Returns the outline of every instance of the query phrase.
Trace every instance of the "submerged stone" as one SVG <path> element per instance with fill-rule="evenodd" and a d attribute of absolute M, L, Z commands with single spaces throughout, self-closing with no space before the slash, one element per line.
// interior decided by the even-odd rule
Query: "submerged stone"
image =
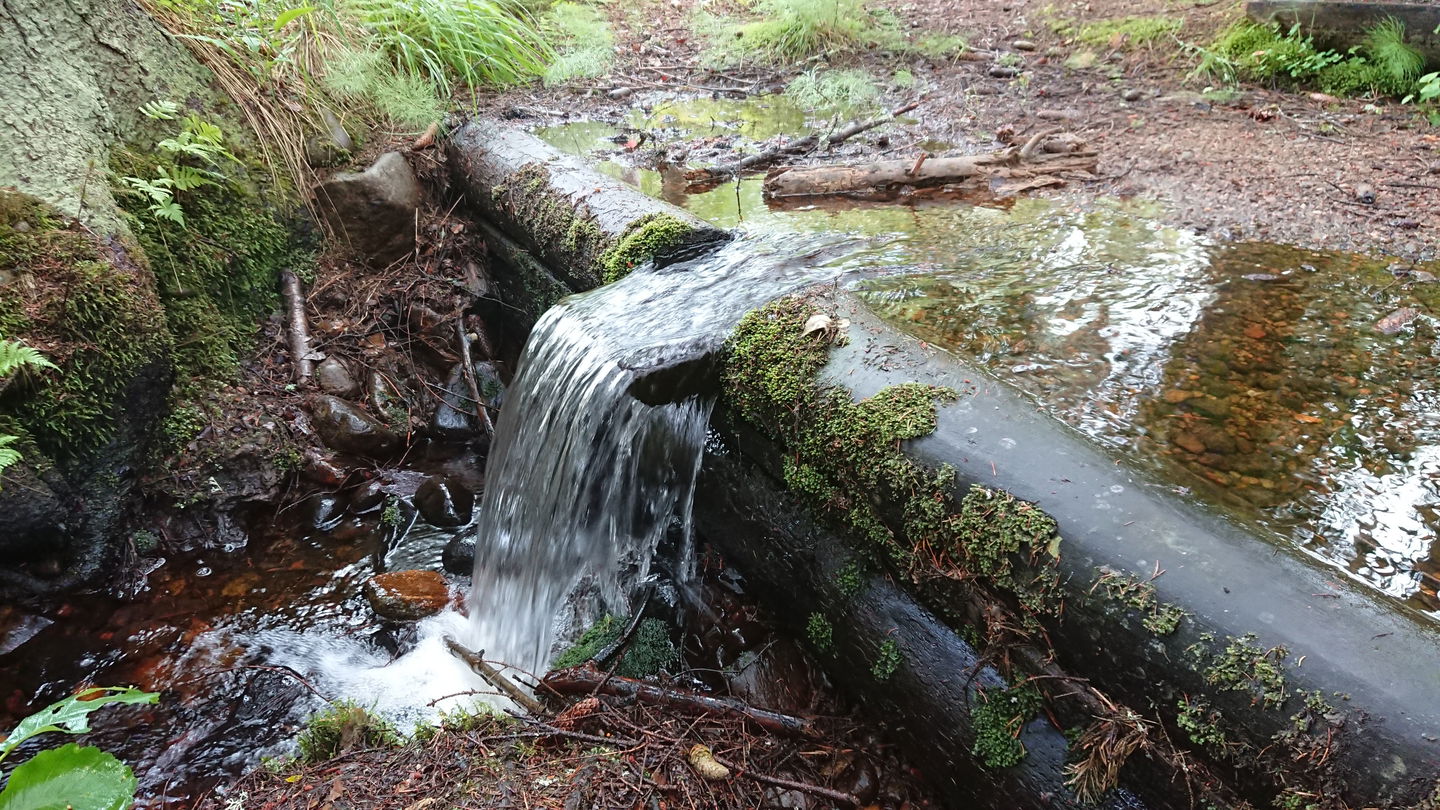
<path fill-rule="evenodd" d="M 309 408 L 316 431 L 327 446 L 342 452 L 368 456 L 386 456 L 400 448 L 401 440 L 397 434 L 358 407 L 335 396 L 319 395 L 310 401 Z"/>
<path fill-rule="evenodd" d="M 402 571 L 378 574 L 367 580 L 364 586 L 364 593 L 374 611 L 383 618 L 400 621 L 414 621 L 440 612 L 449 604 L 449 593 L 447 584 L 442 574 L 433 571 L 417 570 Z"/>
<path fill-rule="evenodd" d="M 473 533 L 467 532 L 449 539 L 442 553 L 442 567 L 450 573 L 461 576 L 471 576 L 474 570 L 476 550 L 476 538 Z"/>

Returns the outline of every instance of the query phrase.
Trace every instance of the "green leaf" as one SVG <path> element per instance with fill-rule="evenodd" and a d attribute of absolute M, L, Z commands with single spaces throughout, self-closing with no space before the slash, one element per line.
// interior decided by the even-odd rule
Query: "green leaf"
<path fill-rule="evenodd" d="M 144 691 L 131 687 L 96 687 L 84 690 L 72 696 L 57 702 L 21 721 L 17 726 L 0 744 L 0 760 L 28 739 L 42 733 L 60 731 L 72 734 L 86 733 L 90 730 L 88 716 L 101 707 L 112 704 L 152 704 L 157 702 L 159 694 Z"/>
<path fill-rule="evenodd" d="M 0 796 L 0 810 L 126 810 L 132 805 L 138 781 L 129 767 L 110 754 L 94 747 L 84 747 L 71 743 L 59 748 L 43 751 L 15 769 Z"/>
<path fill-rule="evenodd" d="M 316 6 L 304 6 L 297 8 L 288 10 L 278 15 L 274 23 L 274 30 L 278 31 L 297 18 L 316 10 Z"/>

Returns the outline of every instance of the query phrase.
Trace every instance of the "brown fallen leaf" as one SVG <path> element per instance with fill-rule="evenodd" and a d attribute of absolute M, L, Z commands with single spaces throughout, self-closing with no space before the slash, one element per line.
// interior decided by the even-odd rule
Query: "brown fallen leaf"
<path fill-rule="evenodd" d="M 1294 416 L 1296 421 L 1308 424 L 1320 423 L 1322 420 L 1318 417 L 1311 415 L 1302 413 L 1298 413 Z"/>
<path fill-rule="evenodd" d="M 1406 325 L 1419 316 L 1419 310 L 1411 307 L 1401 307 L 1380 319 L 1375 325 L 1375 329 L 1383 334 L 1396 334 Z"/>
<path fill-rule="evenodd" d="M 417 151 L 428 148 L 434 144 L 438 133 L 439 126 L 439 122 L 432 122 L 422 135 L 412 144 L 412 151 Z"/>

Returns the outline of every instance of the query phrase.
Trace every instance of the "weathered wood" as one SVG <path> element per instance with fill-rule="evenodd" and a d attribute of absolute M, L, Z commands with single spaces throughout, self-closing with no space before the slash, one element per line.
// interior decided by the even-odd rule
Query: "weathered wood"
<path fill-rule="evenodd" d="M 608 695 L 634 698 L 644 703 L 690 714 L 707 714 L 747 720 L 773 733 L 816 739 L 819 735 L 810 719 L 750 706 L 740 701 L 660 686 L 640 681 L 607 674 L 591 666 L 581 666 L 550 672 L 541 682 L 546 688 L 565 695 L 600 693 Z"/>
<path fill-rule="evenodd" d="M 945 158 L 893 160 L 857 165 L 801 167 L 778 170 L 766 178 L 763 191 L 766 197 L 774 199 L 820 196 L 859 196 L 872 199 L 893 197 L 906 189 L 939 187 L 983 178 L 1024 179 L 1052 177 L 1057 179 L 1066 172 L 1092 172 L 1097 166 L 1096 152 L 1075 152 L 1059 154 L 1028 154 L 1020 147 L 979 155 Z"/>
<path fill-rule="evenodd" d="M 287 337 L 293 365 L 293 374 L 296 384 L 308 384 L 313 377 L 314 365 L 311 355 L 308 323 L 305 312 L 305 298 L 300 280 L 294 272 L 286 271 L 282 273 L 281 286 L 287 309 Z"/>
<path fill-rule="evenodd" d="M 729 237 L 728 233 L 679 208 L 648 196 L 628 184 L 595 172 L 579 159 L 563 153 L 530 134 L 492 121 L 475 120 L 459 128 L 448 141 L 449 161 L 455 185 L 483 216 L 536 257 L 574 291 L 584 291 L 612 281 L 649 260 L 662 266 Z"/>
<path fill-rule="evenodd" d="M 1405 25 L 1406 41 L 1423 53 L 1431 66 L 1440 65 L 1440 15 L 1440 5 L 1428 3 L 1378 2 L 1331 2 L 1327 0 L 1248 0 L 1245 10 L 1250 19 L 1262 23 L 1277 22 L 1285 28 L 1298 24 L 1303 32 L 1314 37 L 1321 44 L 1343 51 L 1362 42 L 1368 29 L 1392 17 Z"/>
<path fill-rule="evenodd" d="M 512 700 L 532 715 L 537 717 L 544 716 L 545 712 L 543 705 L 532 696 L 523 691 L 512 681 L 483 659 L 483 652 L 476 652 L 468 649 L 447 635 L 443 640 L 450 652 L 471 667 L 474 672 L 503 692 Z"/>

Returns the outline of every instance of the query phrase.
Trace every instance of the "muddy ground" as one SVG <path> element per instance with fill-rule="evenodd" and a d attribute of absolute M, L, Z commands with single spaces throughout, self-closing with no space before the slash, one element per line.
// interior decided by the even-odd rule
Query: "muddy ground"
<path fill-rule="evenodd" d="M 931 141 L 947 142 L 956 154 L 988 151 L 1056 126 L 1077 134 L 1101 154 L 1095 177 L 1035 193 L 1079 204 L 1102 196 L 1154 200 L 1167 224 L 1193 228 L 1229 240 L 1263 239 L 1310 247 L 1392 255 L 1411 261 L 1430 261 L 1440 255 L 1440 133 L 1414 108 L 1388 99 L 1343 99 L 1266 87 L 1211 88 L 1207 79 L 1191 75 L 1198 59 L 1188 45 L 1205 45 L 1244 13 L 1238 3 L 1102 0 L 1056 3 L 1049 0 L 925 0 L 890 6 L 913 31 L 963 35 L 972 50 L 958 58 L 938 60 L 863 51 L 813 63 L 819 67 L 864 67 L 883 80 L 901 68 L 920 80 L 909 90 L 886 86 L 883 106 L 894 107 L 923 95 L 927 99 L 910 117 L 858 137 L 833 155 L 813 154 L 807 162 L 917 156 Z M 696 96 L 733 86 L 760 93 L 782 87 L 801 70 L 757 67 L 717 71 L 699 67 L 707 42 L 693 31 L 690 3 L 647 2 L 605 5 L 619 44 L 617 61 L 610 75 L 553 88 L 529 87 L 477 98 L 478 110 L 531 125 L 583 118 L 615 120 L 667 90 Z M 1184 19 L 1177 35 L 1137 47 L 1120 35 L 1098 49 L 1061 34 L 1095 21 L 1146 14 Z M 1362 185 L 1376 191 L 1373 205 L 1355 199 Z M 1019 76 L 997 79 L 995 67 L 1019 67 Z"/>

